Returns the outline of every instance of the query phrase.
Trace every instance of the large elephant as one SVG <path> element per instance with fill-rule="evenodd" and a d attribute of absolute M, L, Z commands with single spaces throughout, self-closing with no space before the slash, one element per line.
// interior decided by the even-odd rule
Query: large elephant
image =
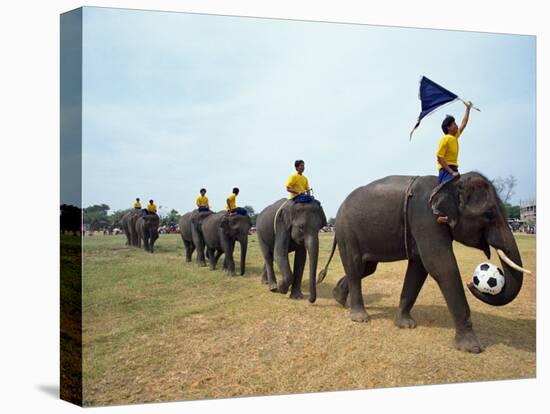
<path fill-rule="evenodd" d="M 140 209 L 133 209 L 124 214 L 120 221 L 122 229 L 126 236 L 127 240 L 126 245 L 136 247 L 141 247 L 141 245 L 136 228 L 136 223 L 138 219 L 142 216 L 146 214 L 144 210 Z"/>
<path fill-rule="evenodd" d="M 316 299 L 316 277 L 319 247 L 319 230 L 327 224 L 325 213 L 321 206 L 315 202 L 305 203 L 296 203 L 288 199 L 281 199 L 262 210 L 257 218 L 256 225 L 258 240 L 265 264 L 262 274 L 262 282 L 268 284 L 271 291 L 278 291 L 285 294 L 292 285 L 290 297 L 296 299 L 302 299 L 301 285 L 306 259 L 306 252 L 309 260 L 310 295 L 309 300 L 312 304 Z M 278 285 L 276 279 L 273 264 L 275 260 L 280 270 L 282 277 Z M 288 253 L 295 251 L 293 271 L 290 267 Z"/>
<path fill-rule="evenodd" d="M 196 261 L 199 266 L 206 266 L 205 253 L 205 243 L 202 231 L 202 223 L 205 218 L 213 214 L 211 211 L 207 211 L 199 212 L 198 210 L 194 210 L 183 215 L 180 219 L 179 224 L 180 232 L 186 254 L 186 261 L 190 262 L 192 259 L 192 255 L 193 251 L 197 251 Z"/>
<path fill-rule="evenodd" d="M 390 176 L 356 189 L 348 196 L 338 210 L 335 226 L 335 239 L 329 262 L 319 276 L 319 283 L 323 279 L 337 244 L 346 275 L 339 280 L 333 292 L 335 299 L 344 306 L 349 292 L 351 305 L 350 316 L 352 320 L 365 322 L 369 319 L 364 306 L 361 288 L 361 279 L 374 273 L 378 263 L 409 259 L 395 322 L 400 328 L 413 328 L 417 325 L 410 313 L 429 272 L 439 285 L 455 324 L 455 345 L 460 350 L 477 353 L 483 350 L 473 330 L 469 308 L 452 246 L 453 240 L 483 251 L 490 259 L 490 246 L 496 248 L 504 268 L 505 286 L 498 295 L 483 294 L 468 283 L 468 288 L 476 298 L 491 305 L 500 306 L 511 302 L 520 292 L 524 271 L 516 242 L 507 224 L 500 200 L 491 182 L 479 173 L 471 172 L 440 186 L 435 176 L 410 177 L 406 176 Z M 438 223 L 432 207 L 449 217 L 447 225 Z"/>
<path fill-rule="evenodd" d="M 154 252 L 154 244 L 159 237 L 158 230 L 160 222 L 160 217 L 156 214 L 144 214 L 137 219 L 136 224 L 136 230 L 140 245 L 142 240 L 145 251 Z"/>
<path fill-rule="evenodd" d="M 224 253 L 224 263 L 223 267 L 226 272 L 232 276 L 235 276 L 235 263 L 233 257 L 234 248 L 237 241 L 240 243 L 240 275 L 244 275 L 248 240 L 248 233 L 251 226 L 251 221 L 248 215 L 230 214 L 226 211 L 221 211 L 205 218 L 202 222 L 202 233 L 206 245 L 207 255 L 210 263 L 210 267 L 213 271 L 219 258 Z"/>

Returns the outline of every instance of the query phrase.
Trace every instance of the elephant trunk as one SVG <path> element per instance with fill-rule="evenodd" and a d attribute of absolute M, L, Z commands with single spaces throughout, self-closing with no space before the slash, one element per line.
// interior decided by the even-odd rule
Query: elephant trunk
<path fill-rule="evenodd" d="M 507 304 L 514 300 L 521 290 L 523 279 L 523 271 L 529 272 L 521 268 L 522 264 L 518 248 L 512 233 L 507 226 L 500 225 L 500 229 L 495 229 L 490 231 L 488 237 L 488 242 L 492 247 L 496 248 L 501 260 L 501 264 L 504 274 L 505 283 L 501 292 L 495 295 L 485 294 L 480 292 L 470 283 L 468 287 L 474 296 L 480 300 L 492 306 L 502 306 Z"/>
<path fill-rule="evenodd" d="M 309 285 L 310 291 L 309 302 L 313 304 L 316 300 L 316 280 L 318 259 L 319 249 L 319 241 L 318 234 L 306 238 L 305 245 L 309 259 Z"/>
<path fill-rule="evenodd" d="M 246 236 L 239 240 L 240 244 L 240 248 L 241 252 L 240 257 L 240 276 L 244 275 L 245 271 L 246 256 L 247 250 L 247 238 L 248 240 L 247 234 Z"/>

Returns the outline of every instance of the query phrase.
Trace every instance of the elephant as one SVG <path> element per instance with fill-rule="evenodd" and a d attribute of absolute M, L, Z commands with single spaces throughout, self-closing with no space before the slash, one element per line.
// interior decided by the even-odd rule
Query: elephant
<path fill-rule="evenodd" d="M 294 299 L 303 299 L 301 285 L 306 259 L 306 252 L 309 258 L 310 295 L 308 300 L 313 304 L 316 300 L 316 277 L 319 248 L 319 230 L 327 224 L 325 213 L 321 206 L 315 202 L 305 203 L 296 203 L 288 199 L 280 199 L 263 210 L 257 217 L 256 226 L 258 240 L 264 260 L 264 267 L 261 277 L 263 283 L 268 284 L 271 291 L 286 294 L 291 285 L 290 297 Z M 282 278 L 278 285 L 276 279 L 273 264 L 274 260 L 278 265 Z M 288 253 L 295 251 L 293 271 L 290 267 Z"/>
<path fill-rule="evenodd" d="M 132 209 L 123 215 L 120 221 L 120 223 L 125 234 L 127 239 L 126 245 L 136 247 L 141 247 L 141 242 L 138 236 L 136 229 L 136 223 L 138 218 L 146 214 L 144 210 L 140 209 Z"/>
<path fill-rule="evenodd" d="M 202 233 L 206 247 L 211 270 L 215 269 L 219 257 L 224 253 L 224 263 L 223 268 L 231 276 L 235 276 L 235 263 L 233 258 L 233 254 L 236 240 L 240 243 L 240 275 L 244 275 L 248 241 L 248 232 L 252 225 L 249 215 L 234 214 L 230 214 L 225 210 L 210 215 L 202 220 Z"/>
<path fill-rule="evenodd" d="M 318 284 L 323 280 L 337 245 L 346 275 L 340 279 L 333 291 L 335 300 L 344 306 L 350 293 L 350 316 L 353 321 L 366 322 L 369 318 L 364 306 L 361 285 L 362 278 L 374 273 L 379 262 L 389 262 L 407 259 L 408 263 L 396 316 L 393 323 L 400 328 L 413 328 L 417 325 L 410 312 L 429 273 L 435 279 L 445 299 L 455 326 L 455 347 L 460 350 L 475 353 L 483 352 L 483 348 L 473 330 L 469 308 L 452 246 L 453 240 L 480 250 L 490 259 L 490 245 L 497 250 L 504 272 L 505 284 L 503 289 L 497 296 L 479 292 L 471 283 L 466 284 L 470 291 L 477 299 L 494 306 L 507 305 L 520 293 L 524 272 L 519 251 L 514 238 L 507 224 L 501 201 L 492 183 L 480 173 L 471 172 L 440 185 L 436 176 L 389 176 L 356 189 L 344 200 L 337 213 L 335 227 L 335 237 L 329 260 L 319 276 Z M 435 213 L 438 209 L 448 215 L 448 223 L 438 223 Z"/>
<path fill-rule="evenodd" d="M 142 240 L 145 251 L 154 252 L 154 244 L 159 236 L 158 230 L 160 222 L 160 217 L 156 214 L 144 214 L 137 219 L 136 224 L 136 230 L 140 243 Z"/>
<path fill-rule="evenodd" d="M 191 263 L 192 257 L 192 253 L 196 250 L 197 252 L 196 261 L 199 266 L 206 266 L 205 253 L 205 244 L 202 232 L 202 221 L 207 217 L 215 213 L 211 211 L 204 211 L 200 212 L 196 209 L 181 216 L 179 223 L 180 232 L 186 254 L 186 261 Z"/>

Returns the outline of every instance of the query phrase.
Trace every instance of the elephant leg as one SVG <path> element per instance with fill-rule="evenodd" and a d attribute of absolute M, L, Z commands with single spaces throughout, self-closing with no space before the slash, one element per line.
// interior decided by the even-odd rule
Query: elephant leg
<path fill-rule="evenodd" d="M 214 258 L 213 259 L 216 266 L 219 259 L 223 253 L 223 251 L 219 250 L 215 250 L 215 252 L 213 254 Z"/>
<path fill-rule="evenodd" d="M 355 256 L 350 260 L 348 255 L 346 255 L 347 260 L 343 261 L 346 273 L 348 286 L 350 295 L 350 317 L 352 321 L 361 322 L 368 322 L 370 318 L 368 315 L 364 305 L 361 282 L 363 278 L 371 274 L 376 270 L 377 262 L 366 262 L 364 263 L 359 259 L 352 260 Z"/>
<path fill-rule="evenodd" d="M 262 239 L 258 238 L 258 240 L 262 254 L 264 258 L 264 266 L 266 274 L 266 282 L 269 286 L 270 291 L 277 292 L 277 283 L 274 270 L 274 261 L 273 250 L 269 248 L 269 246 Z"/>
<path fill-rule="evenodd" d="M 210 270 L 215 270 L 216 268 L 217 261 L 215 249 L 207 246 L 206 249 L 206 256 L 208 257 L 210 266 Z"/>
<path fill-rule="evenodd" d="M 348 280 L 346 276 L 344 275 L 337 283 L 333 290 L 333 296 L 335 300 L 343 306 L 344 306 L 345 308 L 347 299 L 349 292 Z"/>
<path fill-rule="evenodd" d="M 335 300 L 343 306 L 346 307 L 346 304 L 349 292 L 349 288 L 348 279 L 345 274 L 337 283 L 333 290 L 333 296 Z M 367 262 L 364 267 L 363 274 L 362 278 L 363 278 L 375 272 L 378 262 Z"/>
<path fill-rule="evenodd" d="M 235 269 L 235 265 L 233 257 L 235 242 L 230 240 L 221 241 L 225 256 L 224 259 L 225 268 L 228 274 L 232 276 L 236 275 Z"/>
<path fill-rule="evenodd" d="M 291 290 L 290 298 L 297 299 L 303 299 L 304 297 L 301 291 L 301 284 L 305 265 L 306 259 L 306 250 L 304 246 L 297 246 L 295 253 L 294 259 L 293 276 L 293 280 Z"/>
<path fill-rule="evenodd" d="M 183 242 L 184 244 L 186 256 L 186 262 L 191 262 L 192 260 L 192 254 L 194 250 L 194 246 L 192 242 L 184 240 Z"/>
<path fill-rule="evenodd" d="M 399 308 L 394 321 L 395 325 L 401 328 L 416 328 L 416 321 L 411 317 L 410 312 L 427 277 L 427 272 L 422 263 L 418 258 L 409 260 L 404 282 L 400 298 Z"/>
<path fill-rule="evenodd" d="M 455 257 L 450 244 L 447 249 L 439 249 L 435 252 L 431 251 L 429 257 L 422 256 L 422 260 L 426 269 L 434 278 L 439 285 L 455 324 L 455 345 L 457 349 L 468 352 L 475 353 L 481 353 L 483 349 L 473 330 L 470 312 Z"/>

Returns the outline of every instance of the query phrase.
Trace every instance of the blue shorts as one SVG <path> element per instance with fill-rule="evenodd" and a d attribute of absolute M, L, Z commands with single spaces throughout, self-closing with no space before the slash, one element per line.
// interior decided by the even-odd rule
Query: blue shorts
<path fill-rule="evenodd" d="M 232 213 L 235 213 L 240 215 L 247 216 L 248 214 L 247 210 L 241 207 L 238 207 L 229 211 Z"/>
<path fill-rule="evenodd" d="M 439 183 L 441 184 L 453 179 L 453 175 L 449 173 L 446 169 L 442 168 L 440 169 L 439 170 L 439 177 L 438 175 Z M 449 165 L 449 168 L 455 172 L 458 172 L 458 167 Z"/>
<path fill-rule="evenodd" d="M 292 200 L 296 203 L 305 203 L 314 202 L 320 206 L 322 204 L 317 200 L 312 197 L 313 196 L 307 195 L 296 195 Z"/>

